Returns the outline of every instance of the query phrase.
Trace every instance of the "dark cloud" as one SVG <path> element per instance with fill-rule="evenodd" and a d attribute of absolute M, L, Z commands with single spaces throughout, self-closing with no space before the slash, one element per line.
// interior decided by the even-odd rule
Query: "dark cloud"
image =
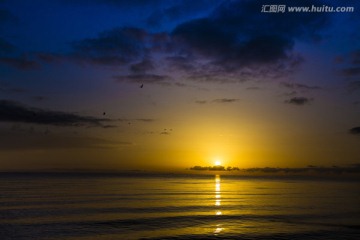
<path fill-rule="evenodd" d="M 221 98 L 223 99 L 217 99 L 213 100 L 213 102 L 218 103 L 233 103 L 239 101 L 239 99 Z"/>
<path fill-rule="evenodd" d="M 360 50 L 354 50 L 351 54 L 351 63 L 354 64 L 360 64 Z"/>
<path fill-rule="evenodd" d="M 57 63 L 66 59 L 67 58 L 63 56 L 58 54 L 50 53 L 46 53 L 40 52 L 35 54 L 37 59 L 41 61 L 41 62 L 50 63 Z"/>
<path fill-rule="evenodd" d="M 257 168 L 251 168 L 243 169 L 244 172 L 255 173 L 255 172 L 270 173 L 275 173 L 296 174 L 315 174 L 313 173 L 322 174 L 334 174 L 355 173 L 360 173 L 358 166 L 356 164 L 353 166 L 347 167 L 343 166 L 339 166 L 325 167 L 309 165 L 305 168 L 275 168 L 271 167 Z"/>
<path fill-rule="evenodd" d="M 350 134 L 356 135 L 360 135 L 360 127 L 353 127 L 355 128 L 351 128 L 349 131 Z"/>
<path fill-rule="evenodd" d="M 174 83 L 175 86 L 180 87 L 192 87 L 184 83 L 178 82 Z"/>
<path fill-rule="evenodd" d="M 326 15 L 316 14 L 318 15 L 301 13 L 267 14 L 261 13 L 261 6 L 269 3 L 266 1 L 226 1 L 208 17 L 188 21 L 176 27 L 172 33 L 172 37 L 179 48 L 179 52 L 206 58 L 211 60 L 211 63 L 219 67 L 225 66 L 223 70 L 239 71 L 239 67 L 241 69 L 257 66 L 256 70 L 261 66 L 265 68 L 264 71 L 268 70 L 280 72 L 284 69 L 286 70 L 299 63 L 299 58 L 292 53 L 295 40 L 304 39 L 314 39 L 318 37 L 318 30 L 326 26 L 328 18 Z M 301 5 L 314 4 L 314 1 L 302 1 Z M 276 4 L 288 4 L 288 1 L 281 1 Z"/>
<path fill-rule="evenodd" d="M 359 90 L 360 88 L 360 81 L 353 81 L 348 84 L 348 88 L 349 92 L 353 92 Z"/>
<path fill-rule="evenodd" d="M 210 102 L 215 103 L 223 104 L 232 103 L 239 101 L 239 99 L 229 98 L 223 98 L 219 99 L 215 99 Z M 196 100 L 195 103 L 200 104 L 206 104 L 209 102 L 205 100 Z"/>
<path fill-rule="evenodd" d="M 312 101 L 314 100 L 309 98 L 303 97 L 295 97 L 285 101 L 285 103 L 301 106 L 302 105 L 308 104 Z"/>
<path fill-rule="evenodd" d="M 107 119 L 103 119 L 78 115 L 71 113 L 53 111 L 36 108 L 28 107 L 17 102 L 10 101 L 6 100 L 0 100 L 0 122 L 8 122 L 29 123 L 46 125 L 61 126 L 88 126 L 101 127 L 105 127 L 108 125 L 103 125 L 103 122 L 107 122 L 111 120 Z"/>
<path fill-rule="evenodd" d="M 127 66 L 130 72 L 125 75 L 116 77 L 118 81 L 141 83 L 145 82 L 165 85 L 180 86 L 170 82 L 170 77 L 158 74 L 165 71 L 181 73 L 182 79 L 193 81 L 228 83 L 229 82 L 241 82 L 257 78 L 280 78 L 293 72 L 303 60 L 301 56 L 293 51 L 295 42 L 301 40 L 309 41 L 319 37 L 319 31 L 326 26 L 329 16 L 324 14 L 287 13 L 277 14 L 269 14 L 261 13 L 262 4 L 268 4 L 266 0 L 252 1 L 207 1 L 203 0 L 195 2 L 190 0 L 180 1 L 158 1 L 150 4 L 142 2 L 93 0 L 89 2 L 100 4 L 109 4 L 119 6 L 152 6 L 152 13 L 162 12 L 156 16 L 152 16 L 154 25 L 173 19 L 173 29 L 168 32 L 150 32 L 144 29 L 133 27 L 121 27 L 102 32 L 98 36 L 77 41 L 72 43 L 72 50 L 68 55 L 59 57 L 54 54 L 38 54 L 37 58 L 44 62 L 51 63 L 59 59 L 71 59 L 81 63 L 85 62 L 105 66 Z M 318 88 L 304 85 L 298 84 L 293 88 L 313 89 Z M 306 0 L 301 2 L 302 5 L 320 3 L 320 1 L 310 1 Z M 278 4 L 289 4 L 284 0 L 279 0 Z M 82 4 L 88 4 L 88 1 L 76 0 Z M 23 63 L 21 68 L 32 67 Z M 153 63 L 154 58 L 159 65 Z M 8 58 L 7 65 L 11 64 Z"/>
<path fill-rule="evenodd" d="M 118 76 L 114 76 L 115 79 L 119 82 L 127 82 L 141 84 L 153 84 L 168 85 L 172 84 L 170 82 L 171 78 L 170 77 L 165 75 L 147 74 L 134 74 L 132 75 Z"/>
<path fill-rule="evenodd" d="M 10 86 L 9 84 L 3 83 L 0 82 L 0 92 L 14 94 L 18 93 L 22 93 L 26 92 L 26 90 L 22 88 Z"/>
<path fill-rule="evenodd" d="M 16 22 L 17 20 L 16 16 L 15 16 L 9 11 L 5 9 L 0 9 L 0 25 L 6 22 Z"/>
<path fill-rule="evenodd" d="M 211 72 L 211 70 L 207 69 L 208 70 L 203 69 L 202 70 L 194 72 L 189 74 L 186 79 L 193 81 L 200 82 L 209 82 L 226 83 L 233 82 L 233 79 L 228 77 L 226 74 L 221 74 L 219 71 L 215 72 Z M 238 81 L 244 81 L 240 78 L 238 78 Z"/>
<path fill-rule="evenodd" d="M 214 21 L 207 19 L 197 19 L 179 26 L 174 30 L 173 35 L 176 41 L 183 44 L 191 51 L 207 57 L 212 57 L 216 61 L 223 63 L 223 62 L 236 63 L 242 66 L 251 65 L 254 63 L 266 63 L 287 57 L 286 51 L 291 49 L 293 46 L 293 41 L 287 39 L 280 36 L 267 35 L 255 36 L 242 42 L 238 42 L 238 37 L 235 31 L 227 31 L 222 28 L 226 26 L 219 27 Z"/>
<path fill-rule="evenodd" d="M 47 100 L 47 97 L 43 96 L 33 96 L 32 99 L 36 101 L 41 102 Z"/>
<path fill-rule="evenodd" d="M 282 95 L 286 96 L 293 96 L 299 94 L 295 91 L 290 91 L 292 92 L 287 92 Z"/>
<path fill-rule="evenodd" d="M 120 146 L 129 146 L 133 144 L 130 142 L 112 141 L 104 139 L 86 136 L 76 136 L 56 134 L 51 133 L 47 130 L 41 132 L 33 130 L 29 132 L 30 130 L 26 132 L 22 131 L 14 131 L 0 130 L 0 143 L 1 141 L 0 149 L 1 151 L 22 150 L 47 149 L 68 149 L 91 148 L 117 148 Z"/>
<path fill-rule="evenodd" d="M 17 47 L 7 40 L 0 36 L 0 64 L 6 65 L 12 67 L 22 70 L 26 70 L 33 69 L 39 67 L 39 65 L 34 61 L 27 56 L 25 55 L 16 56 L 13 54 L 16 54 Z M 0 26 L 6 22 L 12 22 L 17 20 L 17 18 L 8 11 L 3 9 L 0 9 Z"/>
<path fill-rule="evenodd" d="M 148 34 L 143 29 L 127 27 L 125 28 L 118 28 L 100 33 L 97 38 L 90 38 L 75 42 L 72 44 L 74 51 L 71 56 L 79 60 L 87 61 L 93 63 L 103 65 L 118 65 L 124 64 L 142 57 L 145 52 L 145 47 L 144 43 Z"/>
<path fill-rule="evenodd" d="M 297 13 L 271 14 L 267 14 L 261 13 L 262 6 L 269 4 L 269 0 L 259 0 L 255 1 L 251 0 L 241 0 L 237 1 L 226 1 L 212 16 L 222 24 L 227 24 L 226 28 L 233 30 L 237 28 L 244 33 L 250 34 L 255 36 L 259 34 L 273 35 L 273 34 L 285 36 L 292 38 L 317 38 L 319 30 L 328 24 L 330 18 L 325 14 L 317 14 Z M 292 6 L 300 3 L 304 6 L 310 6 L 322 3 L 322 1 L 314 0 L 301 0 L 299 1 L 292 1 Z M 286 0 L 280 0 L 275 3 L 290 6 L 289 2 Z"/>
<path fill-rule="evenodd" d="M 16 48 L 14 45 L 4 39 L 0 38 L 0 53 L 1 55 L 6 54 L 8 54 L 14 52 Z"/>
<path fill-rule="evenodd" d="M 131 71 L 136 74 L 144 74 L 149 71 L 154 70 L 155 68 L 151 60 L 147 59 L 144 59 L 144 60 L 138 63 L 131 65 L 130 68 Z"/>
<path fill-rule="evenodd" d="M 164 85 L 171 85 L 159 74 L 158 68 L 170 72 L 181 71 L 183 79 L 199 81 L 230 82 L 239 82 L 246 81 L 255 77 L 278 78 L 291 73 L 303 60 L 300 55 L 293 51 L 295 42 L 299 40 L 312 40 L 319 37 L 318 32 L 326 26 L 329 17 L 324 14 L 286 13 L 278 14 L 267 14 L 261 13 L 262 4 L 268 4 L 266 0 L 252 1 L 210 1 L 214 4 L 202 0 L 195 2 L 187 0 L 174 2 L 162 1 L 152 4 L 154 12 L 161 11 L 157 21 L 165 21 L 164 19 L 178 19 L 179 24 L 169 33 L 165 32 L 152 33 L 141 28 L 129 27 L 117 28 L 100 33 L 97 37 L 80 40 L 72 44 L 73 50 L 70 55 L 70 59 L 102 65 L 125 66 L 129 67 L 131 74 L 118 77 L 119 81 L 137 82 L 147 80 L 151 83 L 160 83 Z M 118 5 L 137 4 L 126 1 L 93 1 L 92 2 Z M 302 5 L 321 3 L 318 1 L 306 1 L 301 1 Z M 155 59 L 161 66 L 155 66 L 151 59 Z M 279 4 L 289 4 L 284 0 L 280 0 Z M 192 11 L 198 12 L 196 16 L 191 14 Z M 50 57 L 45 56 L 45 62 Z"/>
<path fill-rule="evenodd" d="M 120 118 L 122 119 L 117 119 L 117 121 L 124 122 L 128 122 L 126 123 L 133 122 L 138 122 L 149 123 L 157 121 L 155 119 L 147 118 L 140 118 L 134 119 L 124 118 Z"/>
<path fill-rule="evenodd" d="M 343 63 L 345 59 L 344 58 L 343 56 L 336 56 L 334 59 L 334 63 L 339 64 Z"/>
<path fill-rule="evenodd" d="M 287 88 L 291 89 L 306 90 L 318 90 L 322 89 L 321 87 L 317 86 L 311 86 L 304 84 L 295 83 L 281 82 L 280 85 Z"/>
<path fill-rule="evenodd" d="M 196 70 L 194 64 L 193 65 L 194 60 L 189 57 L 179 56 L 173 56 L 171 57 L 167 57 L 166 60 L 170 68 L 170 69 L 174 69 L 179 70 L 185 72 L 191 72 Z"/>
<path fill-rule="evenodd" d="M 37 69 L 41 66 L 35 61 L 27 58 L 28 57 L 22 56 L 20 57 L 1 57 L 0 59 L 0 63 L 4 64 L 8 66 L 16 68 L 20 70 L 28 70 Z"/>
<path fill-rule="evenodd" d="M 340 73 L 344 78 L 347 82 L 347 91 L 351 93 L 359 90 L 360 88 L 360 83 L 359 79 L 360 75 L 360 50 L 357 49 L 343 56 L 345 60 L 344 59 L 344 64 L 346 64 L 346 67 L 342 68 Z"/>
<path fill-rule="evenodd" d="M 158 53 L 164 53 L 168 51 L 170 38 L 168 34 L 163 32 L 151 33 L 144 29 L 132 27 L 123 27 L 101 32 L 96 38 L 89 38 L 78 41 L 72 43 L 72 52 L 66 56 L 61 57 L 78 61 L 101 65 L 117 66 L 121 65 L 126 66 L 130 66 L 130 70 L 135 73 L 143 73 L 155 69 L 151 60 L 152 55 Z"/>
<path fill-rule="evenodd" d="M 352 67 L 343 69 L 342 72 L 343 76 L 347 77 L 351 77 L 358 76 L 360 75 L 360 65 L 359 67 L 355 66 L 357 67 Z"/>
<path fill-rule="evenodd" d="M 117 126 L 115 125 L 103 125 L 102 128 L 106 128 L 104 129 L 111 128 L 117 128 Z"/>

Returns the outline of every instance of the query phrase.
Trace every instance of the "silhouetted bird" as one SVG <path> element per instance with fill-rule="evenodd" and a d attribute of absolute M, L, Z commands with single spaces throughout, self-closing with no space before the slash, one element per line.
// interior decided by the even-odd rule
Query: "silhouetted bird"
<path fill-rule="evenodd" d="M 103 112 L 103 115 L 106 115 L 106 112 Z"/>
<path fill-rule="evenodd" d="M 141 84 L 140 88 L 144 88 L 142 87 L 145 85 Z"/>

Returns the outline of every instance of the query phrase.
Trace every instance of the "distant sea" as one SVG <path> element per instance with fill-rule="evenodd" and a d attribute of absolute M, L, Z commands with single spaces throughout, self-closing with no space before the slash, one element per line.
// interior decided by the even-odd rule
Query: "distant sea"
<path fill-rule="evenodd" d="M 155 239 L 277 239 L 322 239 L 327 240 L 360 239 L 360 181 L 347 181 L 263 178 L 243 178 L 239 176 L 202 175 L 130 174 L 96 174 L 74 173 L 69 174 L 53 173 L 0 173 L 0 239 L 30 240 L 55 239 L 64 240 Z"/>

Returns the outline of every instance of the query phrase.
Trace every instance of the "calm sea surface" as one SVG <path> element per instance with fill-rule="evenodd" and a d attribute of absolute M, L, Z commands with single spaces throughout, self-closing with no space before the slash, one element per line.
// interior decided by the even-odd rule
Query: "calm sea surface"
<path fill-rule="evenodd" d="M 92 239 L 262 239 L 360 239 L 360 182 L 270 179 L 248 179 L 217 175 L 209 176 L 132 175 L 50 174 L 0 174 L 0 239 L 31 239 L 61 239 L 69 240 Z"/>

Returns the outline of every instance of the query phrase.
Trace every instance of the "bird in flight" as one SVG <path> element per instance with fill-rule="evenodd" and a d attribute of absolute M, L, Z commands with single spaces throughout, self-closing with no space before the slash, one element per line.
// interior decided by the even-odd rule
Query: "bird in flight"
<path fill-rule="evenodd" d="M 145 85 L 141 84 L 140 88 L 144 88 L 142 87 Z"/>

